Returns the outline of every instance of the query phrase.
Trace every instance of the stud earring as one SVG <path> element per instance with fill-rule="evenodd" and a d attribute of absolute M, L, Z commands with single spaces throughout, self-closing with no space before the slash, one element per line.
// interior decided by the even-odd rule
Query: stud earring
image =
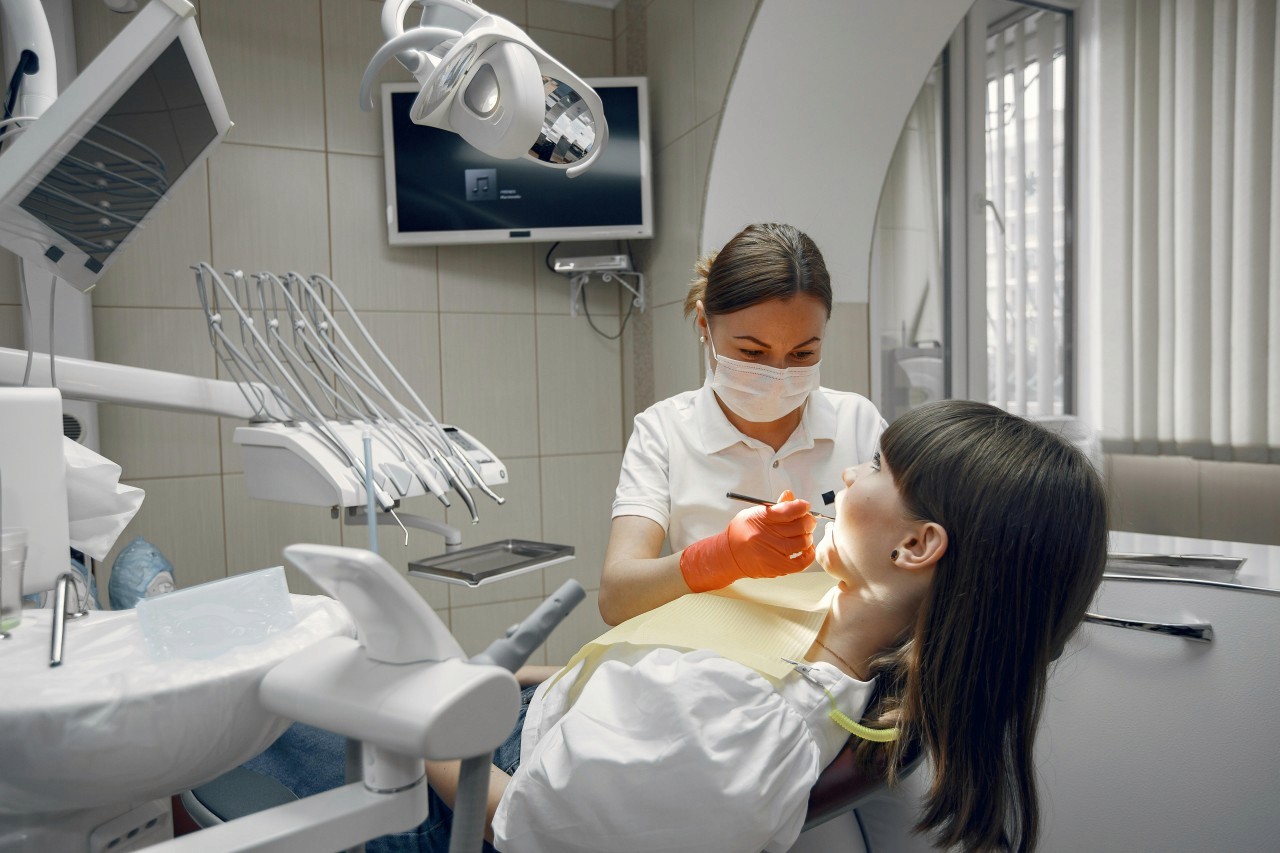
<path fill-rule="evenodd" d="M 706 343 L 707 339 L 705 335 L 701 335 L 698 340 L 702 343 Z"/>
<path fill-rule="evenodd" d="M 900 552 L 895 548 L 891 553 L 891 561 L 896 561 Z"/>

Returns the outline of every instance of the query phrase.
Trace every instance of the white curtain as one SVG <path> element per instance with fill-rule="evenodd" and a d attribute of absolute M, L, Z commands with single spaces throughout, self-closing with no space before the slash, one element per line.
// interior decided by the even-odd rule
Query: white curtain
<path fill-rule="evenodd" d="M 1086 260 L 1080 305 L 1083 411 L 1100 426 L 1107 450 L 1280 463 L 1280 97 L 1276 0 L 1102 0 L 1089 7 L 1082 35 L 1082 255 Z"/>

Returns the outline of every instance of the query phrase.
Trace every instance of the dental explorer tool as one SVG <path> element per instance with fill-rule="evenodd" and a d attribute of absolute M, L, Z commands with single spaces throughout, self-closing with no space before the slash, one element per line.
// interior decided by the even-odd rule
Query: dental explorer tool
<path fill-rule="evenodd" d="M 768 507 L 776 505 L 776 502 L 732 492 L 727 492 L 725 497 L 744 502 Z M 835 521 L 834 517 L 812 510 L 808 513 L 813 516 L 831 521 Z"/>

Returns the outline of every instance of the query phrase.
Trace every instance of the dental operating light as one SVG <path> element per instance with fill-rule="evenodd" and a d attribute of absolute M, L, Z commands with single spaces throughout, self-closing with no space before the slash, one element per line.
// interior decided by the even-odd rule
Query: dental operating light
<path fill-rule="evenodd" d="M 387 40 L 370 61 L 360 85 L 361 109 L 373 110 L 372 87 L 379 69 L 394 56 L 416 78 L 421 88 L 409 112 L 412 122 L 457 133 L 478 150 L 499 159 L 525 158 L 547 166 L 563 169 L 570 178 L 582 173 L 596 161 L 608 141 L 608 130 L 600 97 L 591 87 L 539 47 L 523 31 L 501 17 L 491 15 L 467 0 L 386 0 L 381 21 Z M 404 31 L 403 16 L 414 3 L 424 6 L 420 26 Z"/>

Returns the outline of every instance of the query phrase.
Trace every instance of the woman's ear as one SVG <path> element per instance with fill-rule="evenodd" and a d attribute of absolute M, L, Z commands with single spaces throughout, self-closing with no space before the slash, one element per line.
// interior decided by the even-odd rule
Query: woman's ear
<path fill-rule="evenodd" d="M 706 318 L 704 306 L 702 300 L 697 300 L 695 304 L 695 327 L 700 335 L 708 335 L 709 329 Z"/>
<path fill-rule="evenodd" d="M 903 540 L 898 549 L 898 557 L 894 562 L 898 567 L 912 571 L 932 569 L 945 553 L 948 546 L 948 534 L 942 526 L 930 521 L 920 523 L 908 538 Z"/>

